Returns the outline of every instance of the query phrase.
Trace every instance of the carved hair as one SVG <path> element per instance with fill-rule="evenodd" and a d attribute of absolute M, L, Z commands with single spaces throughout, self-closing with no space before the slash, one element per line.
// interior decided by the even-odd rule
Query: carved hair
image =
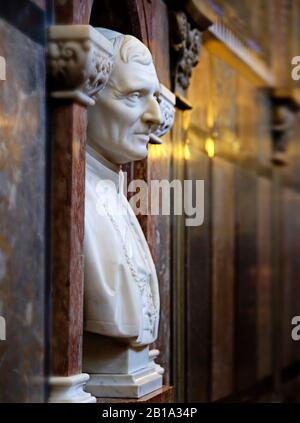
<path fill-rule="evenodd" d="M 127 64 L 131 62 L 135 62 L 144 65 L 148 65 L 152 63 L 152 58 L 151 54 L 149 50 L 141 41 L 134 37 L 130 35 L 124 35 L 114 38 L 112 41 L 116 52 L 118 51 L 120 59 Z"/>

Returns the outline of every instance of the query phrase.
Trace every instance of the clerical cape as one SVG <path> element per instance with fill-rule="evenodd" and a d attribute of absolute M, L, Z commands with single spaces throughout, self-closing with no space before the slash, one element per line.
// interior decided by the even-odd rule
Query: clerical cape
<path fill-rule="evenodd" d="M 108 167 L 106 162 L 95 150 L 88 146 L 86 153 L 85 234 L 84 248 L 85 260 L 85 308 L 85 330 L 103 335 L 124 339 L 132 345 L 145 345 L 153 342 L 157 336 L 159 316 L 159 296 L 157 276 L 155 268 L 148 245 L 138 221 L 124 194 L 124 176 L 122 171 L 117 172 Z"/>

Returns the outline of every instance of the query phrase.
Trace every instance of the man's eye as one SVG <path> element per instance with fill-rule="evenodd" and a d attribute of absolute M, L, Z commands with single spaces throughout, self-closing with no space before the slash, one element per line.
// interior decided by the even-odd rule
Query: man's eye
<path fill-rule="evenodd" d="M 135 100 L 140 98 L 141 97 L 141 93 L 139 92 L 132 92 L 134 93 L 130 93 L 127 97 L 129 99 Z"/>

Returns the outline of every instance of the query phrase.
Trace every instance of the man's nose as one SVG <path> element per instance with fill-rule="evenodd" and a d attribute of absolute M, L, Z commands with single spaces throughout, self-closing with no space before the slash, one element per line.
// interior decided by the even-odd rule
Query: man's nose
<path fill-rule="evenodd" d="M 159 125 L 163 123 L 163 118 L 161 110 L 159 104 L 156 99 L 156 98 L 153 97 L 148 100 L 146 109 L 144 113 L 143 112 L 142 120 L 146 123 L 150 124 L 151 125 Z"/>

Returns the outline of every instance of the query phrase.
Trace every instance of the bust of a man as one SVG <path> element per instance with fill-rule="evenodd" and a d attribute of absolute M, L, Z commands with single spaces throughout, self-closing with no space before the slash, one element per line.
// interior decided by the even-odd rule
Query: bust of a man
<path fill-rule="evenodd" d="M 159 317 L 159 296 L 156 272 L 148 246 L 139 224 L 123 192 L 123 175 L 119 165 L 129 162 L 146 158 L 150 134 L 163 122 L 158 100 L 160 87 L 150 52 L 146 46 L 133 36 L 119 34 L 108 30 L 100 30 L 114 45 L 114 68 L 106 87 L 96 95 L 96 103 L 88 112 L 88 143 L 86 157 L 85 244 L 85 330 L 91 332 L 125 342 L 132 347 L 144 346 L 153 342 L 157 336 Z"/>

